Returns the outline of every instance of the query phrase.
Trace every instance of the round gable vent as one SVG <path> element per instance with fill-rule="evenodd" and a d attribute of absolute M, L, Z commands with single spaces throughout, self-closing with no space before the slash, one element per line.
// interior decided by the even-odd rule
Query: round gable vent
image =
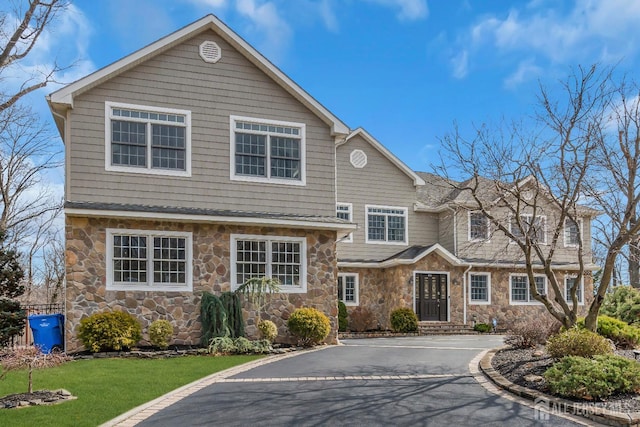
<path fill-rule="evenodd" d="M 215 42 L 211 41 L 204 41 L 199 47 L 199 53 L 202 59 L 206 62 L 210 63 L 214 63 L 218 62 L 221 58 L 221 50 L 219 46 Z"/>
<path fill-rule="evenodd" d="M 351 152 L 350 157 L 350 161 L 352 165 L 356 168 L 363 168 L 366 166 L 367 162 L 367 156 L 362 150 L 356 149 Z"/>

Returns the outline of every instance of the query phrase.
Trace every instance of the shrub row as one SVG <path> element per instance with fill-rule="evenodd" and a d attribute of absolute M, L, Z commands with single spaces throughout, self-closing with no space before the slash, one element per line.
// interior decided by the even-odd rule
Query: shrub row
<path fill-rule="evenodd" d="M 93 352 L 129 349 L 137 344 L 142 337 L 140 324 L 131 313 L 119 311 L 96 313 L 81 320 L 78 335 L 85 348 Z M 313 308 L 302 308 L 294 311 L 291 315 L 287 324 L 291 333 L 295 336 L 301 345 L 312 345 L 322 342 L 328 335 L 330 331 L 330 321 L 325 314 Z M 276 325 L 267 319 L 256 325 L 263 340 L 252 342 L 243 337 L 232 339 L 228 336 L 222 337 L 215 337 L 209 340 L 208 345 L 210 353 L 265 353 L 270 347 L 270 343 L 277 337 L 278 331 Z M 173 332 L 173 326 L 166 320 L 156 320 L 149 326 L 149 337 L 152 344 L 163 349 L 168 348 Z"/>
<path fill-rule="evenodd" d="M 229 337 L 214 337 L 211 341 L 207 349 L 210 354 L 219 355 L 226 354 L 263 354 L 268 353 L 272 350 L 270 341 L 265 339 L 261 340 L 251 341 L 244 337 L 239 337 L 234 339 Z"/>

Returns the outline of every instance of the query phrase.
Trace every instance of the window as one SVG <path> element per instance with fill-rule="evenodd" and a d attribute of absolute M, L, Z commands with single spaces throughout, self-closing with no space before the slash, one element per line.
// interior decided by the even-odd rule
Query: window
<path fill-rule="evenodd" d="M 296 185 L 305 185 L 305 125 L 300 123 L 280 122 L 269 120 L 231 116 L 231 180 L 262 182 Z"/>
<path fill-rule="evenodd" d="M 565 276 L 565 299 L 568 304 L 572 304 L 571 295 L 570 297 L 571 288 L 576 284 L 576 296 L 578 304 L 582 305 L 584 302 L 583 298 L 584 294 L 583 289 L 583 281 L 575 276 Z"/>
<path fill-rule="evenodd" d="M 567 247 L 576 247 L 579 245 L 581 229 L 580 222 L 577 222 L 570 218 L 566 218 L 564 228 L 564 245 Z"/>
<path fill-rule="evenodd" d="M 408 240 L 407 231 L 407 208 L 375 206 L 366 206 L 367 217 L 366 228 L 367 243 L 406 244 Z"/>
<path fill-rule="evenodd" d="M 519 215 L 522 226 L 532 240 L 536 241 L 543 244 L 546 244 L 546 217 L 542 216 L 535 216 L 535 218 L 529 214 Z M 518 239 L 524 239 L 524 235 L 523 230 L 519 227 L 515 217 L 512 217 L 510 223 L 510 232 Z"/>
<path fill-rule="evenodd" d="M 139 173 L 190 176 L 191 170 L 190 136 L 191 128 L 191 115 L 189 111 L 106 102 L 106 143 L 105 164 L 106 170 Z"/>
<path fill-rule="evenodd" d="M 341 219 L 352 222 L 352 203 L 337 203 L 336 210 L 336 214 L 337 218 Z M 353 233 L 349 233 L 347 236 L 339 240 L 339 242 L 345 242 L 349 243 L 353 242 Z"/>
<path fill-rule="evenodd" d="M 158 231 L 129 230 L 117 229 L 107 229 L 107 290 L 144 290 L 181 291 L 192 291 L 191 272 L 192 266 L 191 251 L 191 233 Z"/>
<path fill-rule="evenodd" d="M 489 238 L 489 221 L 487 217 L 481 212 L 469 212 L 469 240 L 473 241 L 488 240 Z"/>
<path fill-rule="evenodd" d="M 339 273 L 338 276 L 338 299 L 343 302 L 348 306 L 354 306 L 358 305 L 359 301 L 359 292 L 358 275 L 349 273 Z"/>
<path fill-rule="evenodd" d="M 282 291 L 291 293 L 306 292 L 306 239 L 297 237 L 264 236 L 256 235 L 231 235 L 232 246 L 231 250 L 232 256 L 232 288 L 235 289 L 250 278 L 271 277 L 279 281 Z"/>
<path fill-rule="evenodd" d="M 490 304 L 491 300 L 490 295 L 490 273 L 470 273 L 469 278 L 469 286 L 470 304 Z"/>
<path fill-rule="evenodd" d="M 527 275 L 510 275 L 510 302 L 513 304 L 538 304 L 539 302 L 533 298 L 530 294 L 528 279 Z M 534 276 L 535 283 L 537 292 L 542 295 L 546 295 L 546 276 Z"/>

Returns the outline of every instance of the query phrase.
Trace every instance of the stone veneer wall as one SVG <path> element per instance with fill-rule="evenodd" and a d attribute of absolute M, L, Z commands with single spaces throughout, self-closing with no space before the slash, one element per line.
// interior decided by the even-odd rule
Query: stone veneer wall
<path fill-rule="evenodd" d="M 474 314 L 478 322 L 491 324 L 493 318 L 497 319 L 499 329 L 508 328 L 508 325 L 521 320 L 530 321 L 542 315 L 550 315 L 545 307 L 541 304 L 536 302 L 528 305 L 512 305 L 509 301 L 509 275 L 513 273 L 525 274 L 525 271 L 515 271 L 503 269 L 478 269 L 471 270 L 471 274 L 475 271 L 480 272 L 487 272 L 491 274 L 491 304 L 485 305 L 473 304 L 469 304 L 467 310 L 467 319 L 471 324 Z M 578 307 L 578 316 L 585 316 L 593 299 L 593 283 L 591 274 L 584 274 L 584 284 L 585 304 Z M 560 286 L 564 286 L 564 278 L 565 272 L 558 272 L 557 275 Z M 554 295 L 551 284 L 547 282 L 549 297 Z"/>
<path fill-rule="evenodd" d="M 414 308 L 413 272 L 449 273 L 449 322 L 455 324 L 464 324 L 464 274 L 467 268 L 453 266 L 436 254 L 430 254 L 415 264 L 384 269 L 362 268 L 341 268 L 340 273 L 359 273 L 359 305 L 373 313 L 379 326 L 383 329 L 390 329 L 390 313 L 395 309 L 401 307 Z M 516 270 L 475 268 L 470 271 L 491 272 L 491 304 L 487 305 L 467 304 L 467 324 L 471 325 L 474 314 L 478 322 L 491 323 L 493 317 L 497 319 L 499 329 L 520 319 L 531 320 L 547 312 L 542 304 L 522 305 L 511 305 L 509 301 L 509 273 L 524 273 Z M 590 274 L 584 276 L 585 305 L 579 307 L 579 315 L 585 315 L 593 294 L 593 282 Z M 564 271 L 557 275 L 563 285 Z M 347 306 L 348 313 L 357 307 Z M 468 289 L 465 297 L 469 299 Z"/>
<path fill-rule="evenodd" d="M 101 218 L 66 217 L 66 339 L 67 351 L 81 350 L 81 344 L 77 339 L 77 329 L 81 319 L 94 313 L 109 310 L 123 310 L 135 315 L 143 326 L 143 345 L 149 324 L 156 319 L 167 319 L 174 325 L 173 345 L 199 345 L 202 327 L 199 319 L 201 294 L 206 291 L 216 294 L 230 290 L 230 234 L 245 234 L 306 237 L 307 245 L 307 292 L 303 294 L 283 294 L 273 299 L 261 317 L 274 321 L 278 327 L 278 342 L 290 342 L 285 322 L 293 310 L 304 306 L 313 307 L 325 313 L 330 319 L 332 328 L 326 343 L 337 342 L 337 271 L 335 251 L 336 233 L 331 231 L 315 231 L 266 227 L 247 227 L 228 225 L 132 220 L 127 221 Z M 106 291 L 106 228 L 176 231 L 193 232 L 193 292 L 128 291 Z M 253 320 L 256 314 L 254 309 L 245 305 L 243 312 L 249 337 L 255 337 L 257 333 Z"/>

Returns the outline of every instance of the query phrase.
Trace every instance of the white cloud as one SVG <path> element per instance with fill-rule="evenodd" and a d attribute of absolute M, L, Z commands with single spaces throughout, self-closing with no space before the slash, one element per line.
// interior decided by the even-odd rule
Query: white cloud
<path fill-rule="evenodd" d="M 540 76 L 544 70 L 542 68 L 534 64 L 533 60 L 529 59 L 524 61 L 520 62 L 516 71 L 506 78 L 504 83 L 505 87 L 512 89 L 524 82 Z"/>
<path fill-rule="evenodd" d="M 264 36 L 264 40 L 259 47 L 264 52 L 271 58 L 279 59 L 288 46 L 292 37 L 292 31 L 290 26 L 281 16 L 275 4 L 269 1 L 263 2 L 256 0 L 237 0 L 236 5 L 236 11 L 242 16 L 249 19 L 250 23 L 250 30 L 260 33 Z"/>
<path fill-rule="evenodd" d="M 611 64 L 619 61 L 625 57 L 636 55 L 640 49 L 640 28 L 637 24 L 640 20 L 640 2 L 633 0 L 575 0 L 568 9 L 563 9 L 560 3 L 535 0 L 520 8 L 512 8 L 503 15 L 495 14 L 486 15 L 465 30 L 458 40 L 459 47 L 469 49 L 469 66 L 472 67 L 474 58 L 482 56 L 483 61 L 487 61 L 487 55 L 497 55 L 510 60 L 518 69 L 511 73 L 506 84 L 518 84 L 538 74 L 536 68 L 569 64 L 602 62 Z M 458 72 L 455 62 L 452 66 L 454 76 Z M 535 64 L 528 59 L 536 56 Z"/>
<path fill-rule="evenodd" d="M 319 13 L 325 26 L 328 30 L 333 32 L 337 32 L 339 27 L 337 19 L 333 11 L 332 5 L 330 0 L 321 0 L 318 6 L 319 8 Z"/>
<path fill-rule="evenodd" d="M 228 1 L 226 0 L 190 0 L 191 3 L 197 5 L 195 6 L 209 7 L 213 9 L 222 9 L 227 7 L 228 5 Z"/>
<path fill-rule="evenodd" d="M 454 77 L 460 79 L 466 77 L 468 70 L 468 50 L 463 49 L 451 59 L 451 61 L 453 68 L 453 73 Z"/>
<path fill-rule="evenodd" d="M 402 21 L 412 21 L 422 19 L 428 17 L 428 8 L 426 0 L 365 0 L 365 1 L 387 7 L 398 9 L 397 18 Z"/>

